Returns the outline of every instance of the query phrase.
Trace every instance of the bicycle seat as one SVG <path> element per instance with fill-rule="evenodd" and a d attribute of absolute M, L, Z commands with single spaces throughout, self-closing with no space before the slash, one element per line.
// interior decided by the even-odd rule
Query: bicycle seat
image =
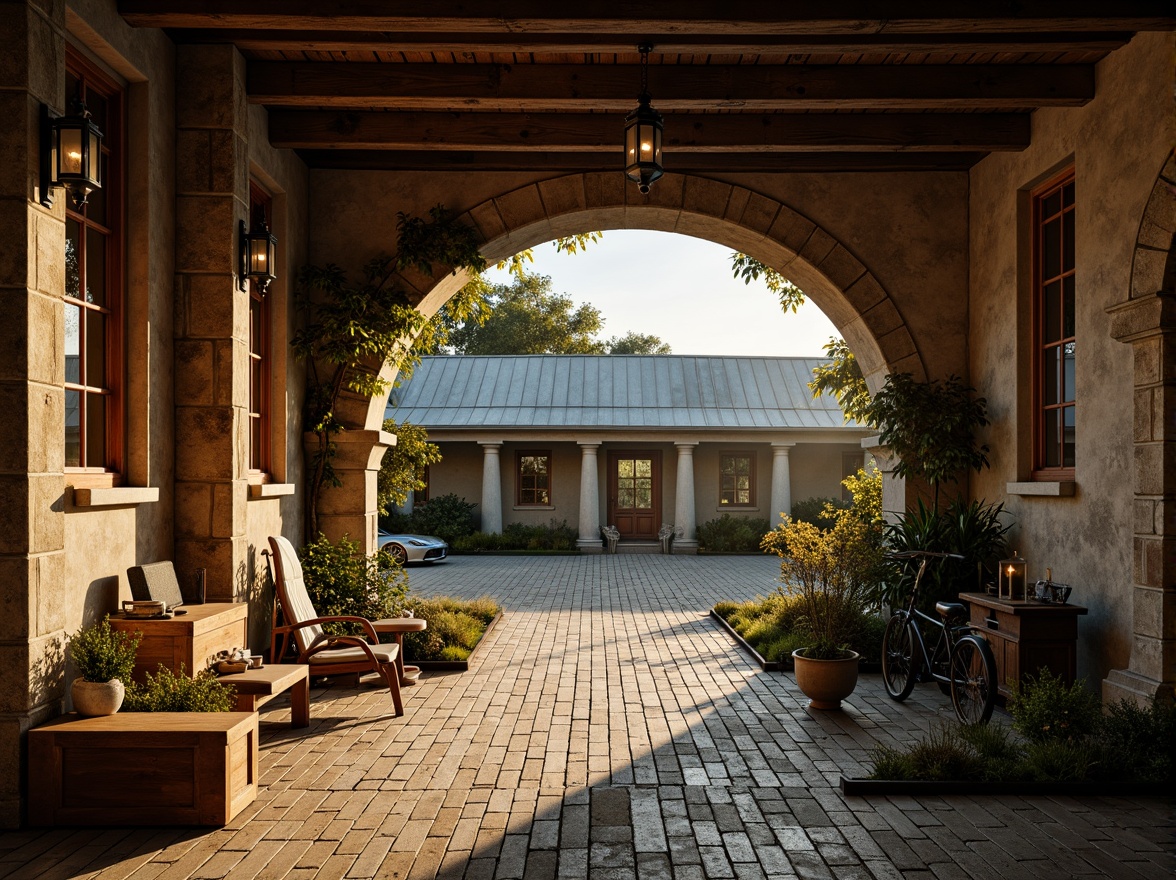
<path fill-rule="evenodd" d="M 964 604 L 955 602 L 937 602 L 935 607 L 938 614 L 946 620 L 958 618 L 965 618 L 969 615 L 967 608 Z"/>

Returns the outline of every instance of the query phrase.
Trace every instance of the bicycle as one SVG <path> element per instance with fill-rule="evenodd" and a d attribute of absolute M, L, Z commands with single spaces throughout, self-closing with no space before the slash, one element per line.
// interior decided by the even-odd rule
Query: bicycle
<path fill-rule="evenodd" d="M 887 624 L 882 645 L 882 670 L 888 696 L 897 701 L 906 700 L 919 677 L 936 681 L 943 692 L 950 695 L 957 716 L 964 724 L 984 724 L 990 719 L 997 694 L 997 674 L 994 656 L 987 640 L 966 622 L 967 608 L 959 602 L 938 602 L 935 607 L 939 620 L 915 608 L 920 586 L 930 558 L 965 559 L 957 554 L 927 551 L 903 551 L 886 556 L 890 560 L 905 561 L 917 558 L 921 560 L 907 606 L 894 612 Z M 919 624 L 920 620 L 939 629 L 941 634 L 929 654 Z"/>

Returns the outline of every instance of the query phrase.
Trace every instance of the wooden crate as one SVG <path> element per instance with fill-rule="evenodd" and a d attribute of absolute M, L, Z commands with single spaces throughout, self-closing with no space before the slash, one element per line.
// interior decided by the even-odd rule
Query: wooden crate
<path fill-rule="evenodd" d="M 185 606 L 187 614 L 163 620 L 140 620 L 111 616 L 111 627 L 119 631 L 142 633 L 132 679 L 143 683 L 146 672 L 155 673 L 160 663 L 176 673 L 182 664 L 189 677 L 207 667 L 211 657 L 220 651 L 247 645 L 247 605 L 243 603 L 210 603 L 202 605 Z"/>
<path fill-rule="evenodd" d="M 124 713 L 92 719 L 67 714 L 29 732 L 29 820 L 31 825 L 224 825 L 256 798 L 258 782 L 258 714 L 233 712 L 229 713 Z"/>

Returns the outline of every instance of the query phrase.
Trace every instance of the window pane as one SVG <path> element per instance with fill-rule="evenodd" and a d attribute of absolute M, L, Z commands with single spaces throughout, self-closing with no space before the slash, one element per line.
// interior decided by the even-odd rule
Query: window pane
<path fill-rule="evenodd" d="M 107 214 L 107 197 L 109 177 L 109 155 L 104 150 L 100 158 L 100 180 L 103 185 L 92 191 L 89 196 L 85 211 L 87 217 L 105 226 L 110 226 Z"/>
<path fill-rule="evenodd" d="M 1073 269 L 1075 265 L 1074 260 L 1075 234 L 1075 211 L 1068 211 L 1063 217 L 1063 247 L 1061 269 L 1065 271 Z"/>
<path fill-rule="evenodd" d="M 737 488 L 741 490 L 749 490 L 750 486 L 749 476 L 740 475 L 737 479 Z"/>
<path fill-rule="evenodd" d="M 637 498 L 636 507 L 639 509 L 650 509 L 652 506 L 652 492 L 650 487 L 639 487 L 637 493 Z"/>
<path fill-rule="evenodd" d="M 1042 355 L 1042 401 L 1044 405 L 1056 404 L 1060 402 L 1059 395 L 1059 378 L 1058 361 L 1061 347 L 1054 347 L 1045 349 Z"/>
<path fill-rule="evenodd" d="M 750 494 L 749 490 L 743 490 L 738 493 L 738 503 L 742 505 L 750 505 Z"/>
<path fill-rule="evenodd" d="M 547 489 L 542 489 L 538 491 L 535 502 L 536 503 L 545 505 L 549 504 L 549 494 Z"/>
<path fill-rule="evenodd" d="M 106 399 L 104 395 L 98 394 L 86 394 L 85 426 L 86 440 L 85 461 L 82 466 L 91 467 L 103 467 L 106 463 Z"/>
<path fill-rule="evenodd" d="M 107 241 L 105 236 L 90 229 L 86 236 L 86 263 L 85 267 L 86 301 L 101 306 L 106 306 L 106 253 Z"/>
<path fill-rule="evenodd" d="M 618 463 L 618 476 L 622 478 L 631 478 L 634 474 L 634 464 L 633 460 L 620 460 Z"/>
<path fill-rule="evenodd" d="M 733 474 L 735 471 L 735 460 L 731 457 L 722 457 L 720 461 L 720 473 L 725 475 L 728 474 Z"/>
<path fill-rule="evenodd" d="M 1061 328 L 1061 281 L 1056 281 L 1046 285 L 1042 295 L 1042 342 L 1047 343 L 1059 341 Z"/>
<path fill-rule="evenodd" d="M 260 364 L 257 360 L 250 358 L 250 399 L 249 410 L 252 415 L 260 415 L 260 408 L 262 399 L 261 376 Z"/>
<path fill-rule="evenodd" d="M 260 453 L 262 441 L 261 422 L 261 418 L 250 418 L 250 430 L 251 434 L 250 441 L 250 469 L 259 470 L 261 466 Z"/>
<path fill-rule="evenodd" d="M 67 303 L 65 307 L 65 382 L 77 384 L 81 382 L 80 359 L 81 329 L 81 307 Z"/>
<path fill-rule="evenodd" d="M 1043 281 L 1061 274 L 1061 219 L 1055 219 L 1045 224 L 1042 237 L 1041 277 Z"/>
<path fill-rule="evenodd" d="M 88 89 L 86 93 L 86 103 L 93 123 L 102 131 L 104 135 L 108 134 L 109 121 L 108 116 L 108 100 L 93 89 Z"/>
<path fill-rule="evenodd" d="M 107 387 L 105 367 L 106 338 L 105 329 L 106 318 L 101 312 L 85 309 L 86 330 L 84 374 L 83 381 L 89 387 L 103 388 Z"/>
<path fill-rule="evenodd" d="M 625 487 L 618 490 L 618 499 L 617 504 L 620 509 L 630 509 L 633 507 L 634 495 L 632 488 Z"/>
<path fill-rule="evenodd" d="M 639 477 L 650 477 L 652 473 L 652 464 L 651 460 L 645 459 L 635 460 L 635 465 L 636 475 Z"/>
<path fill-rule="evenodd" d="M 81 232 L 79 224 L 75 221 L 67 218 L 66 223 L 66 252 L 65 257 L 66 279 L 66 295 L 75 298 L 80 298 L 81 282 Z"/>
<path fill-rule="evenodd" d="M 1043 466 L 1048 467 L 1060 467 L 1059 418 L 1059 412 L 1055 410 L 1050 410 L 1043 413 L 1044 447 L 1044 457 Z"/>
<path fill-rule="evenodd" d="M 1063 203 L 1066 207 L 1074 204 L 1075 183 L 1071 181 L 1064 186 L 1062 191 L 1063 197 Z"/>
<path fill-rule="evenodd" d="M 80 458 L 80 410 L 81 392 L 68 390 L 65 393 L 65 466 L 70 467 L 79 467 L 81 463 Z"/>
<path fill-rule="evenodd" d="M 1062 346 L 1063 382 L 1061 393 L 1061 401 L 1076 401 L 1075 354 L 1075 342 L 1070 342 Z"/>
<path fill-rule="evenodd" d="M 742 457 L 737 459 L 737 472 L 741 474 L 750 474 L 751 466 L 751 459 L 748 457 Z"/>
<path fill-rule="evenodd" d="M 1075 427 L 1076 409 L 1072 405 L 1063 410 L 1064 425 L 1062 459 L 1064 467 L 1075 467 L 1075 440 L 1076 432 Z"/>
<path fill-rule="evenodd" d="M 1042 219 L 1047 218 L 1056 214 L 1061 208 L 1061 196 L 1060 191 L 1056 191 L 1043 199 L 1042 214 Z"/>
<path fill-rule="evenodd" d="M 1070 275 L 1063 279 L 1062 328 L 1062 338 L 1069 338 L 1075 336 L 1075 275 Z"/>

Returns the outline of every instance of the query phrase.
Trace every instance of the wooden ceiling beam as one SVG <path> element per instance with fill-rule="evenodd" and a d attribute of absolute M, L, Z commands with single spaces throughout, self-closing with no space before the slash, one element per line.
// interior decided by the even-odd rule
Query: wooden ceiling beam
<path fill-rule="evenodd" d="M 737 38 L 720 35 L 651 34 L 655 55 L 766 54 L 949 53 L 974 54 L 1003 53 L 1109 52 L 1127 43 L 1133 35 L 1128 31 L 1101 32 L 904 34 L 782 35 L 751 34 Z M 332 30 L 258 30 L 234 28 L 174 29 L 174 40 L 186 43 L 233 43 L 244 51 L 403 52 L 461 55 L 477 53 L 601 54 L 634 53 L 636 43 L 632 34 L 537 33 L 420 33 Z"/>
<path fill-rule="evenodd" d="M 817 109 L 953 109 L 976 108 L 1033 109 L 1042 106 L 1078 106 L 1094 98 L 1095 84 L 1093 65 L 856 65 L 834 66 L 776 65 L 668 66 L 649 68 L 649 89 L 661 111 Z M 268 106 L 373 108 L 434 111 L 454 109 L 543 112 L 567 110 L 625 112 L 634 106 L 641 74 L 635 65 L 542 64 L 538 65 L 467 64 L 293 63 L 255 61 L 248 64 L 248 100 Z"/>
<path fill-rule="evenodd" d="M 875 151 L 962 151 L 1021 150 L 1029 145 L 1030 115 L 1026 113 L 909 113 L 849 114 L 805 113 L 797 114 L 666 114 L 664 143 L 667 153 L 677 148 L 700 152 Z M 620 152 L 623 119 L 617 114 L 534 113 L 398 113 L 361 111 L 345 112 L 275 109 L 269 113 L 269 137 L 273 147 L 297 149 L 359 149 Z"/>
<path fill-rule="evenodd" d="M 300 150 L 299 154 L 311 168 L 355 170 L 490 172 L 536 171 L 558 173 L 591 172 L 620 172 L 621 159 L 619 154 L 595 152 L 497 151 L 304 150 Z M 696 153 L 677 151 L 666 155 L 667 171 L 673 173 L 746 172 L 867 172 L 892 171 L 964 171 L 977 162 L 986 154 L 965 152 L 855 153 Z"/>
<path fill-rule="evenodd" d="M 673 4 L 651 0 L 631 0 L 620 15 L 604 4 L 557 4 L 544 0 L 502 0 L 474 16 L 467 0 L 433 0 L 428 4 L 363 0 L 336 0 L 325 4 L 318 0 L 118 0 L 119 14 L 136 26 L 182 28 L 256 28 L 490 33 L 569 32 L 632 34 L 637 39 L 662 34 L 824 34 L 1047 31 L 1166 30 L 1176 26 L 1176 15 L 1170 0 L 1073 0 L 1064 4 L 1051 0 L 1020 0 L 1016 5 L 979 0 L 937 5 L 920 0 L 891 0 L 880 18 L 878 4 L 869 0 L 827 0 L 823 2 L 781 4 L 776 0 L 729 0 L 719 5 L 710 0 L 677 0 Z"/>

